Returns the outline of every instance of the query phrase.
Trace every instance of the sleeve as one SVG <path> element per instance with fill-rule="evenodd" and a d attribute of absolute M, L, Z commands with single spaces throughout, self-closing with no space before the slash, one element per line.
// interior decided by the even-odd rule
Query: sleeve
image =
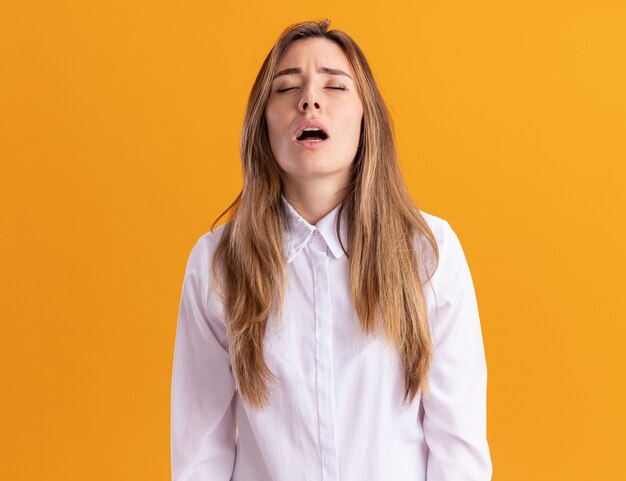
<path fill-rule="evenodd" d="M 476 296 L 469 268 L 459 239 L 449 224 L 445 221 L 443 239 L 438 270 L 432 279 L 436 302 L 430 313 L 431 330 L 433 337 L 434 354 L 429 377 L 429 393 L 423 398 L 424 414 L 423 425 L 426 442 L 429 448 L 427 467 L 427 481 L 490 481 L 492 476 L 492 466 L 486 434 L 486 402 L 487 370 Z"/>
<path fill-rule="evenodd" d="M 182 288 L 175 340 L 171 389 L 171 421 L 170 432 L 172 481 L 228 481 L 232 476 L 236 452 L 235 384 L 230 365 L 226 341 L 224 324 L 208 312 L 209 251 L 206 239 L 201 238 L 195 244 L 188 259 Z"/>

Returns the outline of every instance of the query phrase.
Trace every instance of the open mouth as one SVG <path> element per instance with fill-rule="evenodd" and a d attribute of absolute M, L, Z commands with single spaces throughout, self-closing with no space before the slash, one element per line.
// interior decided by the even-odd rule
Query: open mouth
<path fill-rule="evenodd" d="M 328 135 L 321 129 L 314 127 L 308 127 L 303 130 L 296 138 L 297 141 L 312 142 L 321 142 L 327 139 Z"/>

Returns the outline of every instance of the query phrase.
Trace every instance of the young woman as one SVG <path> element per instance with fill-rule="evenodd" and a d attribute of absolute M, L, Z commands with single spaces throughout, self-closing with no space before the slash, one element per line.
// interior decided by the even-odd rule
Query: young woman
<path fill-rule="evenodd" d="M 171 447 L 173 481 L 418 481 L 488 481 L 493 470 L 486 435 L 486 365 L 477 304 L 470 272 L 458 237 L 445 220 L 417 209 L 406 188 L 398 164 L 390 118 L 363 52 L 345 32 L 328 29 L 328 20 L 292 25 L 284 31 L 266 58 L 251 91 L 242 133 L 243 189 L 233 204 L 229 222 L 201 236 L 191 251 L 186 268 L 177 327 L 172 378 Z"/>

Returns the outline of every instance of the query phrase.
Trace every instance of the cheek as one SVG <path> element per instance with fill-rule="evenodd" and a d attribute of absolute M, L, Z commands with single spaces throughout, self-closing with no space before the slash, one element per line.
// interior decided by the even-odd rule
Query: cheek
<path fill-rule="evenodd" d="M 354 103 L 348 111 L 349 112 L 345 119 L 346 127 L 352 131 L 356 130 L 360 130 L 360 126 L 363 115 L 363 109 L 362 105 L 359 100 L 354 102 Z"/>
<path fill-rule="evenodd" d="M 265 118 L 270 135 L 274 132 L 276 128 L 275 125 L 275 116 L 273 111 L 268 108 L 267 107 L 265 114 Z"/>
<path fill-rule="evenodd" d="M 284 115 L 279 111 L 275 108 L 271 108 L 267 107 L 265 117 L 270 137 L 278 138 L 278 136 L 283 134 L 286 129 Z"/>
<path fill-rule="evenodd" d="M 282 166 L 281 160 L 287 147 L 285 144 L 286 140 L 283 134 L 285 131 L 285 125 L 284 117 L 274 108 L 267 107 L 266 110 L 265 117 L 268 133 L 269 146 L 275 158 L 279 163 Z"/>
<path fill-rule="evenodd" d="M 362 107 L 359 105 L 355 105 L 353 109 L 351 114 L 344 119 L 345 130 L 351 140 L 351 144 L 355 141 L 358 142 L 360 134 L 361 126 L 362 121 L 363 117 Z"/>

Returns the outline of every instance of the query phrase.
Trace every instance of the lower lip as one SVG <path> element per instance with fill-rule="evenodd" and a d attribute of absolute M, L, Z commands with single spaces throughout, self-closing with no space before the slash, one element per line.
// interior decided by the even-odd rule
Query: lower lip
<path fill-rule="evenodd" d="M 297 144 L 306 149 L 312 150 L 316 150 L 321 148 L 327 143 L 329 139 L 327 137 L 325 140 L 317 141 L 296 141 Z"/>

